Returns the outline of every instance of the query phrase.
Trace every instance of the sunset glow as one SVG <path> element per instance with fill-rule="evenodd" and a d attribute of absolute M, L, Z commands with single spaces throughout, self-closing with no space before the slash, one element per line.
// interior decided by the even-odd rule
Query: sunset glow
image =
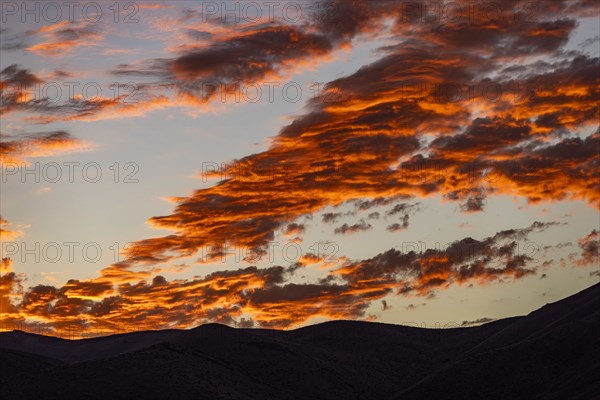
<path fill-rule="evenodd" d="M 54 336 L 84 337 L 141 330 L 194 327 L 212 321 L 232 326 L 290 329 L 332 319 L 353 319 L 432 327 L 523 314 L 600 282 L 600 49 L 600 10 L 597 1 L 577 0 L 477 2 L 337 1 L 285 1 L 273 2 L 83 2 L 72 9 L 58 1 L 56 10 L 39 2 L 3 2 L 1 11 L 0 112 L 1 226 L 0 329 L 39 332 Z"/>

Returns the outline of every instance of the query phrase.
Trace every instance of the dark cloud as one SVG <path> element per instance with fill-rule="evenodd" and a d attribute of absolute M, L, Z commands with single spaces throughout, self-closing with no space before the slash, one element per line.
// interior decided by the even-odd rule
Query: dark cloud
<path fill-rule="evenodd" d="M 285 229 L 285 233 L 286 235 L 299 234 L 304 232 L 305 230 L 305 224 L 292 223 L 290 225 L 289 223 Z"/>
<path fill-rule="evenodd" d="M 197 41 L 205 41 L 211 39 L 213 35 L 209 32 L 207 31 L 203 31 L 195 29 L 187 29 L 186 31 L 186 35 L 191 39 Z"/>
<path fill-rule="evenodd" d="M 343 215 L 343 213 L 325 213 L 322 215 L 322 219 L 323 223 L 332 223 L 336 222 L 339 217 Z"/>
<path fill-rule="evenodd" d="M 361 222 L 351 225 L 350 225 L 346 223 L 334 229 L 334 233 L 337 234 L 350 234 L 371 229 L 372 225 L 368 224 L 363 220 L 359 221 Z"/>
<path fill-rule="evenodd" d="M 409 215 L 405 214 L 402 219 L 402 223 L 394 223 L 390 225 L 388 225 L 386 229 L 391 232 L 394 232 L 407 229 L 409 225 Z"/>
<path fill-rule="evenodd" d="M 475 326 L 495 321 L 495 320 L 496 319 L 485 317 L 470 321 L 465 320 L 461 323 L 461 327 L 466 327 Z"/>
<path fill-rule="evenodd" d="M 453 136 L 444 136 L 436 138 L 431 144 L 431 148 L 452 156 L 452 152 L 459 154 L 464 152 L 471 154 L 474 152 L 492 152 L 500 150 L 504 147 L 513 145 L 529 137 L 531 129 L 528 125 L 520 125 L 517 121 L 498 118 L 488 118 L 476 118 L 467 129 L 465 133 Z"/>
<path fill-rule="evenodd" d="M 50 131 L 48 132 L 24 133 L 17 135 L 5 135 L 0 133 L 0 157 L 4 163 L 15 163 L 20 164 L 26 162 L 25 160 L 31 157 L 40 157 L 56 155 L 65 152 L 83 150 L 88 144 L 75 138 L 69 133 L 65 131 Z"/>
<path fill-rule="evenodd" d="M 61 85 L 57 82 L 48 80 L 63 80 L 71 75 L 63 71 L 56 71 L 44 80 L 29 70 L 14 64 L 0 71 L 0 115 L 4 116 L 12 112 L 25 112 L 35 115 L 24 118 L 29 122 L 40 124 L 46 124 L 59 121 L 66 121 L 79 120 L 92 121 L 104 118 L 119 118 L 140 115 L 149 109 L 164 107 L 167 100 L 163 95 L 152 95 L 140 90 L 121 90 L 119 95 L 111 97 L 93 96 L 88 97 L 63 95 L 57 98 L 41 96 L 44 92 L 39 85 L 49 83 Z"/>
<path fill-rule="evenodd" d="M 371 212 L 373 213 L 369 213 L 367 217 L 369 219 L 379 219 L 380 215 L 380 213 L 378 212 Z"/>
<path fill-rule="evenodd" d="M 25 88 L 29 88 L 35 84 L 43 81 L 39 78 L 28 69 L 21 69 L 17 64 L 13 64 L 0 71 L 0 78 L 2 83 L 1 87 L 3 90 L 7 87 L 11 85 L 20 87 Z"/>
<path fill-rule="evenodd" d="M 0 50 L 5 51 L 13 51 L 24 50 L 28 46 L 25 35 L 21 34 L 8 34 L 8 29 L 2 29 L 0 32 Z"/>
<path fill-rule="evenodd" d="M 406 203 L 398 203 L 391 209 L 386 212 L 386 216 L 390 216 L 398 214 L 407 214 L 421 209 L 421 203 L 410 204 Z"/>
<path fill-rule="evenodd" d="M 146 60 L 138 65 L 122 65 L 113 71 L 116 75 L 137 76 L 158 79 L 158 85 L 174 88 L 179 96 L 205 103 L 209 101 L 225 87 L 234 87 L 241 84 L 262 82 L 266 77 L 279 74 L 282 70 L 291 68 L 310 59 L 327 55 L 333 50 L 333 43 L 326 37 L 317 33 L 306 32 L 299 27 L 282 25 L 263 27 L 251 32 L 236 36 L 223 41 L 214 43 L 207 47 L 191 51 L 174 59 L 164 59 Z M 206 36 L 204 32 L 193 31 L 192 36 Z"/>
<path fill-rule="evenodd" d="M 375 207 L 380 207 L 385 206 L 390 204 L 396 200 L 396 198 L 383 198 L 379 198 L 371 199 L 362 199 L 354 201 L 355 209 L 358 211 L 363 211 L 368 210 Z"/>
<path fill-rule="evenodd" d="M 594 230 L 578 241 L 578 245 L 581 250 L 580 258 L 570 257 L 570 260 L 579 266 L 598 266 L 600 263 L 600 233 L 596 230 Z"/>
<path fill-rule="evenodd" d="M 482 190 L 477 190 L 467 196 L 466 201 L 460 205 L 461 210 L 468 213 L 473 212 L 483 211 L 485 203 L 485 196 Z"/>

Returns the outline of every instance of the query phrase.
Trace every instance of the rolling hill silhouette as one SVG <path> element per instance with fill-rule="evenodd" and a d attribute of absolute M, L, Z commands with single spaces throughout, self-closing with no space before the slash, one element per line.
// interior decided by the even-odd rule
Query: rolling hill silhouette
<path fill-rule="evenodd" d="M 232 328 L 211 323 L 191 330 L 148 331 L 73 341 L 14 331 L 0 334 L 0 395 L 7 399 L 244 399 L 262 400 L 361 399 L 393 400 L 410 399 L 600 399 L 600 283 L 568 298 L 545 306 L 525 316 L 503 319 L 476 327 L 448 329 L 427 329 L 369 322 L 334 321 L 289 331 Z"/>

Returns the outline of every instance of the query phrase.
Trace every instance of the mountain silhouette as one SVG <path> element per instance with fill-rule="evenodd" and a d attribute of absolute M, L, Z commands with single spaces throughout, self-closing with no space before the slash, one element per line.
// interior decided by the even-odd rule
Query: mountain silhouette
<path fill-rule="evenodd" d="M 239 329 L 217 324 L 206 324 L 190 330 L 147 331 L 79 340 L 67 340 L 16 331 L 0 333 L 0 396 L 9 399 L 241 399 L 263 400 L 360 399 L 374 400 L 435 399 L 600 399 L 600 283 L 567 298 L 548 304 L 524 317 L 512 317 L 474 327 L 446 329 L 427 329 L 379 323 L 352 321 L 333 321 L 289 331 L 257 329 Z"/>

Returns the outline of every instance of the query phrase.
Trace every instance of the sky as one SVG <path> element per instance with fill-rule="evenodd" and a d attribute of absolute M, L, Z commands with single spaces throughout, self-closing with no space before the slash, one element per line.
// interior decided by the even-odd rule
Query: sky
<path fill-rule="evenodd" d="M 600 38 L 599 5 L 592 0 L 444 2 L 373 1 L 338 1 L 2 2 L 0 13 L 0 128 L 1 214 L 0 330 L 23 329 L 57 336 L 75 331 L 81 336 L 146 329 L 189 328 L 212 321 L 232 326 L 289 329 L 333 319 L 354 319 L 437 328 L 466 326 L 526 313 L 600 282 L 600 182 L 599 73 Z"/>

